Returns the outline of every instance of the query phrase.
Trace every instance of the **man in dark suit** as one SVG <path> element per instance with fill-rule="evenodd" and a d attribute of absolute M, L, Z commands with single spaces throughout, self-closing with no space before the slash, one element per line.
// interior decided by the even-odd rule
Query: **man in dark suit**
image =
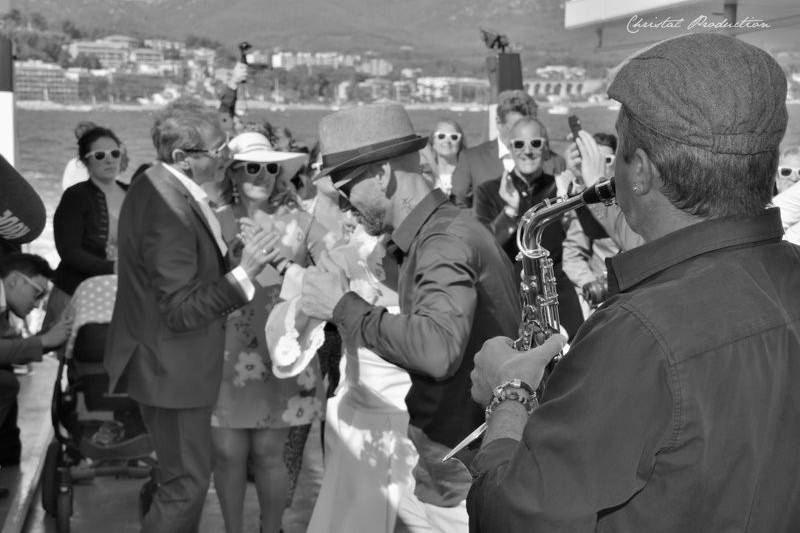
<path fill-rule="evenodd" d="M 141 175 L 130 188 L 120 212 L 119 233 L 118 291 L 106 348 L 105 361 L 112 391 L 124 380 L 128 392 L 139 404 L 159 461 L 158 489 L 143 522 L 143 532 L 197 532 L 210 477 L 211 467 L 210 414 L 221 382 L 225 316 L 251 299 L 254 289 L 251 280 L 269 258 L 270 235 L 258 231 L 244 247 L 240 265 L 228 272 L 227 249 L 202 186 L 212 186 L 221 180 L 230 159 L 226 139 L 216 115 L 193 106 L 169 107 L 157 120 L 151 132 L 159 161 Z"/>
<path fill-rule="evenodd" d="M 473 193 L 481 183 L 494 179 L 513 169 L 514 163 L 507 146 L 511 129 L 518 120 L 524 117 L 537 118 L 537 104 L 529 94 L 520 90 L 510 90 L 499 93 L 496 116 L 498 137 L 462 151 L 452 177 L 454 202 L 461 207 L 473 207 Z M 543 163 L 543 172 L 552 175 L 556 175 L 567 168 L 563 157 L 548 151 L 548 157 Z"/>

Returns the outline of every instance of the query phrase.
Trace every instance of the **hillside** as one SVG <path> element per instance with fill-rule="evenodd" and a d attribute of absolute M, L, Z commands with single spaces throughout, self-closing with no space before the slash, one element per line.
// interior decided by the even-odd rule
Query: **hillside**
<path fill-rule="evenodd" d="M 217 40 L 233 48 L 240 41 L 247 40 L 257 47 L 270 48 L 277 46 L 311 51 L 332 50 L 359 52 L 370 50 L 398 61 L 423 59 L 429 62 L 481 64 L 486 53 L 477 28 L 486 27 L 507 34 L 513 43 L 519 46 L 528 69 L 548 61 L 572 58 L 575 63 L 610 63 L 615 59 L 605 54 L 597 56 L 592 49 L 596 39 L 590 30 L 563 31 L 563 0 L 296 0 L 292 2 L 255 0 L 229 0 L 223 4 L 217 0 L 17 0 L 14 5 L 23 12 L 39 12 L 52 22 L 69 18 L 82 28 L 104 27 L 111 33 L 183 39 L 189 33 Z"/>

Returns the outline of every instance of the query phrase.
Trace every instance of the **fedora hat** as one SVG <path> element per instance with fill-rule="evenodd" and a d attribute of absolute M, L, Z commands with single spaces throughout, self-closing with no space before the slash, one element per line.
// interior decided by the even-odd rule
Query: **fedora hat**
<path fill-rule="evenodd" d="M 28 243 L 40 235 L 45 225 L 46 218 L 45 207 L 42 200 L 33 188 L 1 154 L 0 157 L 0 241 L 16 244 Z"/>
<path fill-rule="evenodd" d="M 323 117 L 319 126 L 319 135 L 322 158 L 321 168 L 314 180 L 329 175 L 336 186 L 345 180 L 337 179 L 337 173 L 374 162 L 382 161 L 419 150 L 427 144 L 428 138 L 416 134 L 409 117 L 402 105 L 393 103 L 383 103 L 359 106 L 337 112 Z"/>
<path fill-rule="evenodd" d="M 308 154 L 303 153 L 278 151 L 273 148 L 267 137 L 257 132 L 246 132 L 238 135 L 231 140 L 228 146 L 235 161 L 263 163 L 279 163 L 281 167 L 279 177 L 291 178 L 308 162 Z"/>

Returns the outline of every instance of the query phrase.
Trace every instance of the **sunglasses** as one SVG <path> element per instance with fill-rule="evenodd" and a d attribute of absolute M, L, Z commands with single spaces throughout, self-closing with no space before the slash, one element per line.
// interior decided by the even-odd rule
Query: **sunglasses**
<path fill-rule="evenodd" d="M 452 142 L 459 142 L 462 136 L 459 132 L 453 132 L 449 133 L 436 131 L 434 134 L 434 137 L 439 140 L 442 141 L 449 137 Z"/>
<path fill-rule="evenodd" d="M 117 149 L 110 150 L 97 150 L 90 152 L 86 154 L 86 158 L 93 158 L 98 161 L 102 161 L 107 156 L 113 159 L 118 159 L 121 155 L 121 150 Z"/>
<path fill-rule="evenodd" d="M 614 164 L 615 160 L 615 155 L 606 155 L 604 158 L 605 163 L 606 165 L 610 165 Z"/>
<path fill-rule="evenodd" d="M 545 139 L 540 137 L 529 139 L 514 139 L 510 141 L 511 147 L 516 150 L 523 150 L 527 144 L 533 149 L 541 149 L 544 145 Z"/>
<path fill-rule="evenodd" d="M 228 144 L 231 136 L 227 135 L 225 139 L 217 148 L 211 149 L 187 148 L 183 148 L 182 151 L 189 153 L 203 154 L 206 155 L 212 159 L 228 159 L 232 156 Z"/>
<path fill-rule="evenodd" d="M 794 177 L 792 181 L 796 181 L 800 180 L 800 168 L 795 168 L 791 167 L 781 166 L 778 170 L 780 177 L 788 178 L 794 175 Z"/>
<path fill-rule="evenodd" d="M 281 165 L 275 162 L 266 163 L 256 162 L 245 162 L 247 163 L 236 164 L 231 168 L 236 171 L 243 169 L 248 176 L 258 176 L 265 169 L 268 176 L 276 176 L 280 173 Z"/>
<path fill-rule="evenodd" d="M 25 274 L 18 272 L 19 276 L 23 279 L 23 281 L 31 286 L 36 292 L 34 297 L 34 301 L 38 303 L 47 295 L 48 291 L 47 287 L 43 287 L 38 284 Z"/>
<path fill-rule="evenodd" d="M 331 175 L 335 188 L 339 194 L 339 209 L 343 211 L 347 211 L 353 208 L 350 202 L 350 194 L 353 187 L 359 182 L 364 180 L 368 175 L 368 166 L 364 166 L 353 169 L 347 170 L 340 174 L 336 173 Z M 345 181 L 342 185 L 335 185 L 341 181 Z"/>

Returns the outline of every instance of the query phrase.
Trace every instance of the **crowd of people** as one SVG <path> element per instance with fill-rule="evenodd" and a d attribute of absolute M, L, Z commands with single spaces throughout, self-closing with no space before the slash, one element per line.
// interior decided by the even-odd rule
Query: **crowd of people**
<path fill-rule="evenodd" d="M 87 122 L 76 127 L 77 157 L 67 169 L 86 171 L 67 187 L 53 217 L 59 264 L 54 271 L 38 256 L 11 251 L 0 257 L 0 433 L 3 461 L 18 460 L 16 382 L 7 365 L 35 360 L 63 345 L 73 329 L 70 298 L 84 280 L 114 273 L 118 286 L 103 359 L 112 391 L 125 392 L 138 403 L 158 461 L 156 493 L 143 519 L 144 532 L 196 532 L 212 478 L 228 533 L 242 532 L 247 478 L 256 483 L 262 532 L 280 532 L 283 513 L 291 502 L 310 427 L 323 424 L 324 475 L 308 528 L 311 532 L 380 531 L 794 531 L 800 528 L 800 493 L 795 489 L 800 439 L 800 395 L 793 386 L 800 371 L 800 148 L 780 149 L 787 123 L 785 75 L 769 54 L 725 35 L 695 34 L 660 43 L 628 60 L 607 90 L 622 106 L 616 123 L 599 132 L 580 131 L 563 154 L 555 154 L 533 98 L 523 91 L 500 92 L 497 104 L 497 138 L 469 148 L 460 124 L 444 118 L 427 135 L 417 133 L 401 104 L 358 105 L 323 117 L 315 146 L 299 147 L 288 129 L 249 121 L 235 113 L 237 88 L 247 77 L 246 65 L 237 65 L 217 111 L 186 99 L 171 104 L 156 117 L 151 131 L 156 161 L 138 167 L 129 185 L 117 181 L 127 161 L 124 144 L 113 131 Z M 543 326 L 539 346 L 519 351 L 513 342 L 531 311 L 521 307 L 518 232 L 533 206 L 580 194 L 613 175 L 617 204 L 585 205 L 564 213 L 540 233 L 558 296 L 559 331 Z M 23 318 L 48 295 L 43 333 L 20 339 L 10 315 Z M 450 460 L 442 458 L 465 439 L 474 441 Z M 482 441 L 468 437 L 486 421 Z"/>

